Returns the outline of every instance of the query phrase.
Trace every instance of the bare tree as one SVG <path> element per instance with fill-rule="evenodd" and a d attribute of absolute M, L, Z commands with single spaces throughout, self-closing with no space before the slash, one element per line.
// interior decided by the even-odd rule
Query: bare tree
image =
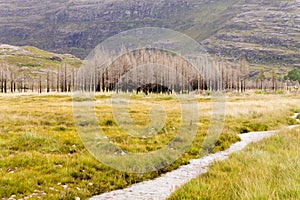
<path fill-rule="evenodd" d="M 260 89 L 263 90 L 264 86 L 265 85 L 263 85 L 266 78 L 265 75 L 264 69 L 261 69 L 260 72 L 259 77 L 261 85 L 260 84 Z"/>

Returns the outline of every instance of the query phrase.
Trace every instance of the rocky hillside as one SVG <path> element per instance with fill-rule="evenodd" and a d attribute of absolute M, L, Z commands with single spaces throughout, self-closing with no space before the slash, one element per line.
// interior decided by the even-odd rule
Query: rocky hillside
<path fill-rule="evenodd" d="M 20 1 L 2 0 L 0 4 L 0 43 L 7 43 L 17 45 L 30 45 L 60 53 L 70 53 L 83 58 L 87 55 L 90 50 L 106 38 L 125 30 L 133 28 L 154 26 L 170 28 L 186 33 L 203 44 L 211 53 L 220 54 L 230 59 L 236 59 L 244 54 L 251 63 L 257 65 L 281 66 L 286 65 L 291 67 L 299 65 L 300 61 L 299 55 L 300 29 L 299 21 L 300 0 L 289 1 L 269 0 L 160 0 L 153 1 L 123 0 L 92 0 L 88 1 L 78 0 L 54 0 L 46 2 L 38 0 L 24 0 Z"/>
<path fill-rule="evenodd" d="M 252 64 L 276 66 L 280 66 L 284 68 L 283 66 L 300 67 L 300 1 L 264 1 L 248 0 L 241 6 L 234 6 L 241 11 L 238 14 L 227 22 L 225 26 L 214 35 L 202 43 L 214 54 L 219 54 L 234 59 L 238 59 L 241 54 L 246 56 L 247 60 Z"/>
<path fill-rule="evenodd" d="M 219 0 L 215 1 L 205 0 L 157 0 L 153 1 L 127 0 L 91 0 L 87 1 L 79 0 L 53 0 L 48 2 L 37 0 L 24 0 L 20 1 L 2 0 L 0 3 L 0 43 L 7 43 L 15 45 L 31 45 L 44 49 L 61 53 L 70 53 L 83 58 L 93 48 L 104 39 L 125 30 L 140 27 L 147 27 L 152 26 L 165 27 L 182 31 L 182 30 L 198 40 L 202 40 L 213 34 L 221 25 L 235 14 L 227 11 L 233 5 L 240 1 L 238 0 Z"/>

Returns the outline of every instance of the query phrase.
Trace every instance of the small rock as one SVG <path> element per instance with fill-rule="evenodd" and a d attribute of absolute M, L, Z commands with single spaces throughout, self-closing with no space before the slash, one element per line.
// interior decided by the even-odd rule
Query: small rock
<path fill-rule="evenodd" d="M 57 56 L 53 56 L 53 57 L 48 58 L 53 61 L 57 61 L 61 62 L 63 60 L 61 58 Z"/>
<path fill-rule="evenodd" d="M 75 200 L 80 200 L 80 197 L 75 197 Z"/>
<path fill-rule="evenodd" d="M 88 183 L 89 186 L 93 186 L 93 183 L 89 182 L 91 183 Z"/>

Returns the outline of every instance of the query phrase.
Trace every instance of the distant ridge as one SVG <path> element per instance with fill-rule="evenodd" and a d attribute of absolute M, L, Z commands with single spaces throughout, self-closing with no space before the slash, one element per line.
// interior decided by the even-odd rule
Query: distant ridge
<path fill-rule="evenodd" d="M 213 1 L 205 0 L 165 0 L 155 1 L 95 0 L 87 1 L 75 0 L 71 1 L 63 0 L 55 0 L 46 2 L 35 0 L 18 1 L 2 0 L 0 4 L 0 43 L 7 43 L 20 46 L 27 45 L 35 46 L 46 50 L 61 53 L 70 53 L 78 57 L 83 58 L 99 43 L 105 39 L 120 32 L 134 28 L 151 26 L 168 28 L 183 32 L 200 42 L 208 49 L 210 53 L 226 57 L 230 60 L 234 60 L 244 55 L 249 62 L 257 67 L 264 66 L 275 67 L 300 67 L 299 53 L 300 45 L 300 2 L 292 0 L 287 1 L 271 0 L 217 0 Z"/>

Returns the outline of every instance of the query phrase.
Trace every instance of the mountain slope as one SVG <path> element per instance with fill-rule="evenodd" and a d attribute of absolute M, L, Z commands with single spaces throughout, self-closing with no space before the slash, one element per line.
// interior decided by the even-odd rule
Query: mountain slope
<path fill-rule="evenodd" d="M 299 54 L 300 44 L 300 1 L 282 1 L 278 2 L 274 1 L 259 1 L 249 0 L 240 7 L 235 8 L 240 9 L 240 13 L 226 23 L 223 29 L 218 31 L 218 33 L 203 42 L 209 51 L 215 54 L 220 54 L 237 60 L 241 54 L 245 55 L 249 62 L 255 64 L 261 64 L 275 66 L 296 66 L 300 67 L 300 58 Z"/>
<path fill-rule="evenodd" d="M 204 0 L 195 0 L 191 1 L 183 0 L 169 0 L 149 1 L 106 0 L 102 1 L 96 0 L 87 1 L 79 0 L 74 1 L 60 0 L 50 1 L 46 3 L 42 1 L 36 0 L 17 1 L 3 0 L 0 4 L 0 43 L 8 43 L 16 45 L 32 45 L 40 48 L 62 53 L 71 53 L 81 57 L 85 57 L 89 51 L 106 38 L 128 29 L 153 26 L 169 28 L 184 32 L 196 39 L 202 40 L 210 36 L 217 30 L 231 17 L 235 15 L 234 11 L 228 12 L 229 8 L 241 0 L 229 0 L 225 1 L 221 0 L 214 1 Z"/>
<path fill-rule="evenodd" d="M 121 0 L 93 0 L 89 1 L 79 0 L 57 0 L 46 2 L 38 0 L 27 0 L 19 1 L 1 0 L 0 5 L 0 43 L 8 43 L 18 45 L 31 45 L 48 50 L 61 53 L 70 53 L 83 58 L 99 43 L 108 37 L 132 28 L 155 26 L 168 28 L 183 32 L 200 42 L 207 48 L 210 53 L 222 55 L 231 60 L 238 59 L 241 55 L 245 55 L 248 61 L 254 65 L 282 66 L 286 65 L 290 67 L 299 66 L 300 60 L 299 56 L 300 28 L 300 0 L 294 0 L 225 0 L 159 0 L 155 1 Z"/>

